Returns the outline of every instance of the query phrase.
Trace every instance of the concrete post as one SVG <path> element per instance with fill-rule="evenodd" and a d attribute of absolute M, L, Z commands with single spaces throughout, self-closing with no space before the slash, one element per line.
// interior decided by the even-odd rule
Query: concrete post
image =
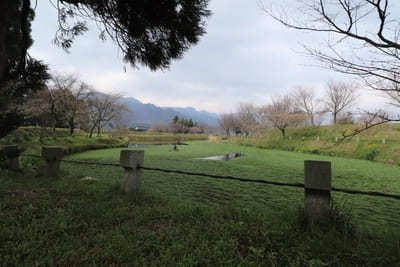
<path fill-rule="evenodd" d="M 123 180 L 121 186 L 121 190 L 127 193 L 140 191 L 142 183 L 143 170 L 138 167 L 143 166 L 144 160 L 144 151 L 132 150 L 121 150 L 120 157 L 120 164 L 124 169 L 124 175 Z"/>
<path fill-rule="evenodd" d="M 317 140 L 319 143 L 320 139 L 320 136 L 317 136 Z"/>
<path fill-rule="evenodd" d="M 2 145 L 2 150 L 7 158 L 6 161 L 6 165 L 9 170 L 14 171 L 18 171 L 20 170 L 19 159 L 20 151 L 19 153 L 18 146 L 16 145 L 4 145 L 3 147 Z"/>
<path fill-rule="evenodd" d="M 330 210 L 331 190 L 331 163 L 323 161 L 312 161 L 308 160 L 304 161 L 305 177 L 305 201 L 304 199 L 305 214 L 309 220 L 313 223 L 318 221 L 325 216 L 329 215 Z"/>
<path fill-rule="evenodd" d="M 382 140 L 382 144 L 386 144 L 386 139 L 384 137 Z"/>
<path fill-rule="evenodd" d="M 43 147 L 42 150 L 42 156 L 46 162 L 46 166 L 45 166 L 43 171 L 43 175 L 49 177 L 57 177 L 59 173 L 60 165 L 60 161 L 63 155 L 63 151 L 61 147 L 52 147 L 48 146 L 50 147 Z"/>

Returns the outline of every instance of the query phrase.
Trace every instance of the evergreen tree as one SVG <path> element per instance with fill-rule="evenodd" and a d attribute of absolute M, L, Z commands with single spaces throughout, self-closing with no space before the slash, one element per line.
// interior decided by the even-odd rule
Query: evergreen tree
<path fill-rule="evenodd" d="M 177 124 L 179 120 L 179 118 L 176 114 L 173 118 L 172 122 L 173 124 Z"/>
<path fill-rule="evenodd" d="M 0 138 L 3 137 L 23 123 L 24 115 L 21 109 L 21 105 L 37 90 L 43 88 L 49 76 L 47 72 L 47 66 L 27 55 L 27 49 L 31 46 L 33 42 L 31 38 L 31 22 L 34 16 L 33 10 L 30 7 L 29 1 L 17 0 L 2 0 L 0 6 Z"/>

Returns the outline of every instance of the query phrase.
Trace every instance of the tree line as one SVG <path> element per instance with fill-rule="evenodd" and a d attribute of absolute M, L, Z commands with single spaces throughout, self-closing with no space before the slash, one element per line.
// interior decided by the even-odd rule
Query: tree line
<path fill-rule="evenodd" d="M 186 118 L 175 115 L 171 121 L 168 125 L 164 124 L 153 124 L 148 131 L 152 132 L 167 133 L 172 133 L 176 134 L 180 133 L 185 134 L 203 134 L 216 133 L 217 131 L 216 127 L 211 126 L 205 123 L 200 123 L 195 121 L 191 118 Z"/>
<path fill-rule="evenodd" d="M 96 130 L 99 136 L 104 127 L 121 127 L 126 116 L 130 115 L 128 108 L 119 102 L 120 95 L 113 95 L 103 94 L 96 91 L 90 86 L 78 78 L 74 75 L 68 75 L 56 74 L 51 76 L 48 84 L 31 96 L 23 106 L 22 109 L 25 116 L 25 124 L 30 125 L 36 125 L 44 127 L 51 127 L 55 133 L 56 127 L 69 128 L 70 134 L 74 135 L 74 131 L 77 127 L 88 132 L 91 138 Z"/>
<path fill-rule="evenodd" d="M 233 135 L 243 135 L 248 136 L 266 129 L 267 128 L 277 128 L 285 137 L 287 127 L 308 126 L 319 126 L 322 122 L 325 114 L 331 114 L 333 124 L 342 123 L 348 123 L 352 122 L 353 118 L 351 110 L 356 102 L 358 95 L 357 93 L 358 87 L 357 83 L 350 82 L 328 81 L 322 97 L 318 97 L 313 89 L 299 86 L 285 94 L 271 96 L 268 104 L 259 106 L 249 103 L 241 103 L 235 112 L 221 115 L 218 121 L 220 126 L 224 131 L 227 136 Z"/>

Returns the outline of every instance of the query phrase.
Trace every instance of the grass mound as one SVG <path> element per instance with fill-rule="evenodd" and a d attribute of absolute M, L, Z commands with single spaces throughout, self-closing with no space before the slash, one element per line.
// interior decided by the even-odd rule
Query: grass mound
<path fill-rule="evenodd" d="M 282 137 L 280 133 L 276 130 L 272 129 L 260 135 L 246 138 L 240 137 L 234 137 L 230 139 L 231 142 L 248 146 L 253 146 L 261 148 L 274 149 L 307 153 L 331 156 L 335 156 L 368 160 L 388 163 L 391 164 L 400 164 L 400 125 L 396 124 L 388 124 L 378 126 L 351 138 L 342 139 L 344 133 L 349 133 L 362 126 L 358 125 L 342 125 L 298 128 L 288 128 L 286 137 Z"/>

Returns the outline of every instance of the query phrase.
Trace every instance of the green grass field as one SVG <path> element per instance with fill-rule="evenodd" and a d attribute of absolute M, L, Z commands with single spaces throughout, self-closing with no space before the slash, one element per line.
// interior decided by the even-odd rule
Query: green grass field
<path fill-rule="evenodd" d="M 75 165 L 62 163 L 62 176 L 58 179 L 40 177 L 31 172 L 24 175 L 0 172 L 0 262 L 5 266 L 36 266 L 50 265 L 73 266 L 113 265 L 130 266 L 156 265 L 169 266 L 250 266 L 400 266 L 400 246 L 398 230 L 400 226 L 400 201 L 373 197 L 345 195 L 341 193 L 333 193 L 334 205 L 346 215 L 338 219 L 351 217 L 351 224 L 338 222 L 324 229 L 303 227 L 301 212 L 304 191 L 300 189 L 220 180 L 191 176 L 145 171 L 143 189 L 139 195 L 127 195 L 119 191 L 123 170 L 118 167 L 100 167 Z M 303 161 L 308 159 L 333 161 L 333 186 L 363 190 L 372 190 L 400 194 L 400 167 L 367 161 L 261 149 L 231 144 L 217 144 L 203 141 L 190 142 L 188 146 L 180 146 L 179 152 L 172 151 L 172 146 L 156 146 L 140 148 L 145 150 L 145 166 L 280 181 L 303 182 Z M 118 162 L 120 148 L 87 152 L 70 156 L 74 159 L 103 162 Z M 197 158 L 223 154 L 230 152 L 243 152 L 245 157 L 227 161 L 206 161 Z M 34 160 L 25 159 L 22 163 L 26 166 L 39 164 Z M 80 181 L 85 176 L 94 177 L 96 181 Z"/>

